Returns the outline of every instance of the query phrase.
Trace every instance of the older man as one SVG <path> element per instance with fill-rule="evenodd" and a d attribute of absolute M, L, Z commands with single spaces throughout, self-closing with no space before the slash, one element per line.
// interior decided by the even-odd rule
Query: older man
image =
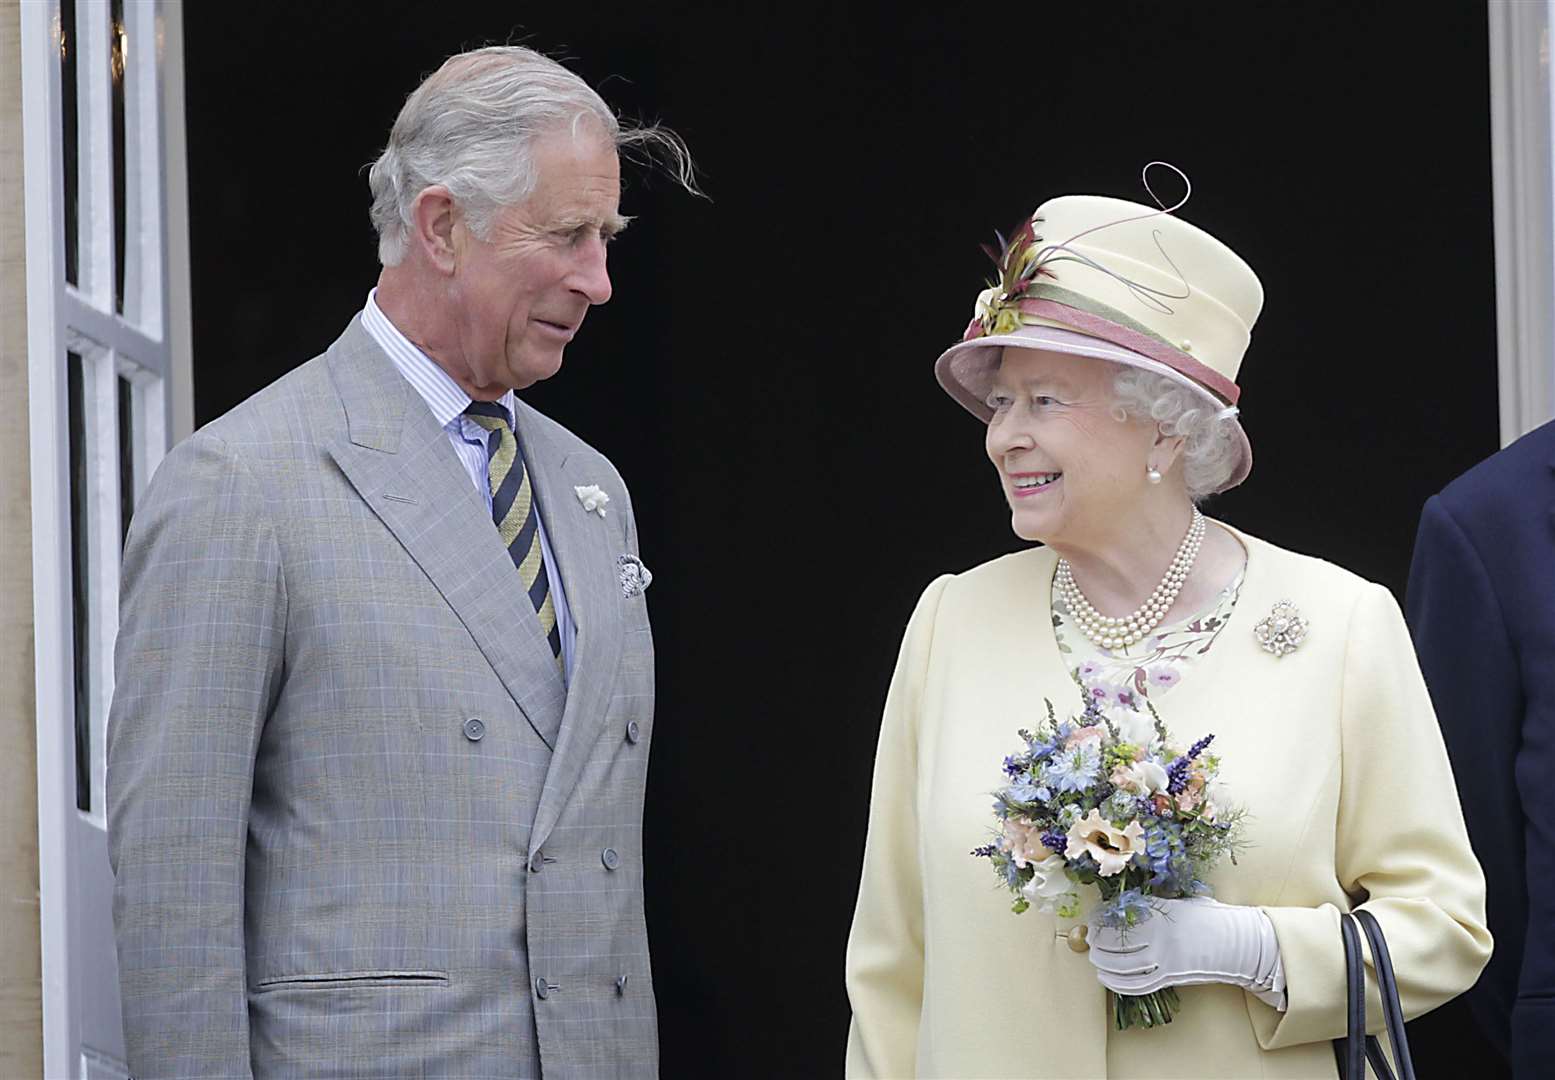
<path fill-rule="evenodd" d="M 641 812 L 652 722 L 653 656 L 631 501 L 616 469 L 588 444 L 518 400 L 514 393 L 556 373 L 589 308 L 610 299 L 605 247 L 620 229 L 618 147 L 658 145 L 690 171 L 680 142 L 660 129 L 627 130 L 579 77 L 529 49 L 486 48 L 452 58 L 409 97 L 370 176 L 383 273 L 363 308 L 329 349 L 174 448 L 152 482 L 127 541 L 108 767 L 109 820 L 124 1017 L 131 1068 L 138 1077 L 386 1077 L 655 1076 L 656 1018 L 642 903 Z"/>

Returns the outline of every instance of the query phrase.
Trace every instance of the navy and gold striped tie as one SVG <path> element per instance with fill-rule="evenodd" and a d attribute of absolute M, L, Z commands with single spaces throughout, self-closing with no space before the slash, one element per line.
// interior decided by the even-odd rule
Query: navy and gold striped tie
<path fill-rule="evenodd" d="M 489 432 L 487 443 L 488 472 L 494 521 L 524 584 L 559 668 L 562 660 L 560 632 L 548 581 L 539 533 L 539 517 L 525 463 L 506 409 L 495 402 L 472 401 L 465 411 L 471 419 Z"/>

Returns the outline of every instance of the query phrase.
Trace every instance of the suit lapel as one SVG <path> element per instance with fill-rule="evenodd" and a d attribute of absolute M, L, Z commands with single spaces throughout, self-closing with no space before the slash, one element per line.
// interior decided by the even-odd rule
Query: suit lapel
<path fill-rule="evenodd" d="M 565 691 L 511 559 L 442 428 L 357 319 L 329 352 L 330 370 L 346 412 L 348 432 L 327 447 L 348 480 L 432 582 L 464 625 L 534 730 L 554 750 L 562 722 Z"/>
<path fill-rule="evenodd" d="M 606 513 L 624 512 L 625 498 L 611 492 L 599 456 L 586 452 L 563 453 L 543 429 L 532 409 L 519 401 L 515 410 L 515 424 L 540 508 L 541 517 L 557 563 L 576 635 L 573 668 L 559 735 L 530 837 L 533 849 L 543 844 L 572 792 L 603 727 L 623 645 L 623 632 L 614 540 L 620 531 L 613 523 L 583 509 L 573 488 L 602 482 L 617 499 Z"/>

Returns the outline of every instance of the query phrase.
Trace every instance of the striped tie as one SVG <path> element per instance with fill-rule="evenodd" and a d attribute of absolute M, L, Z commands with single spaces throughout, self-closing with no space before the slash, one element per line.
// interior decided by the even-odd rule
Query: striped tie
<path fill-rule="evenodd" d="M 488 471 L 494 521 L 524 584 L 559 668 L 561 664 L 561 639 L 549 586 L 539 534 L 539 519 L 524 461 L 506 409 L 495 402 L 472 401 L 464 413 L 489 432 L 487 443 Z"/>

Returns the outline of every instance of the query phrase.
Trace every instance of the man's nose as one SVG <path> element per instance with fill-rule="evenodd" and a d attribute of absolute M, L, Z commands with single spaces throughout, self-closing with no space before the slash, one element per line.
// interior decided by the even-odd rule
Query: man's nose
<path fill-rule="evenodd" d="M 604 242 L 597 237 L 580 257 L 580 263 L 574 275 L 573 288 L 585 296 L 592 305 L 603 304 L 611 298 L 613 290 L 607 267 L 607 250 Z"/>

